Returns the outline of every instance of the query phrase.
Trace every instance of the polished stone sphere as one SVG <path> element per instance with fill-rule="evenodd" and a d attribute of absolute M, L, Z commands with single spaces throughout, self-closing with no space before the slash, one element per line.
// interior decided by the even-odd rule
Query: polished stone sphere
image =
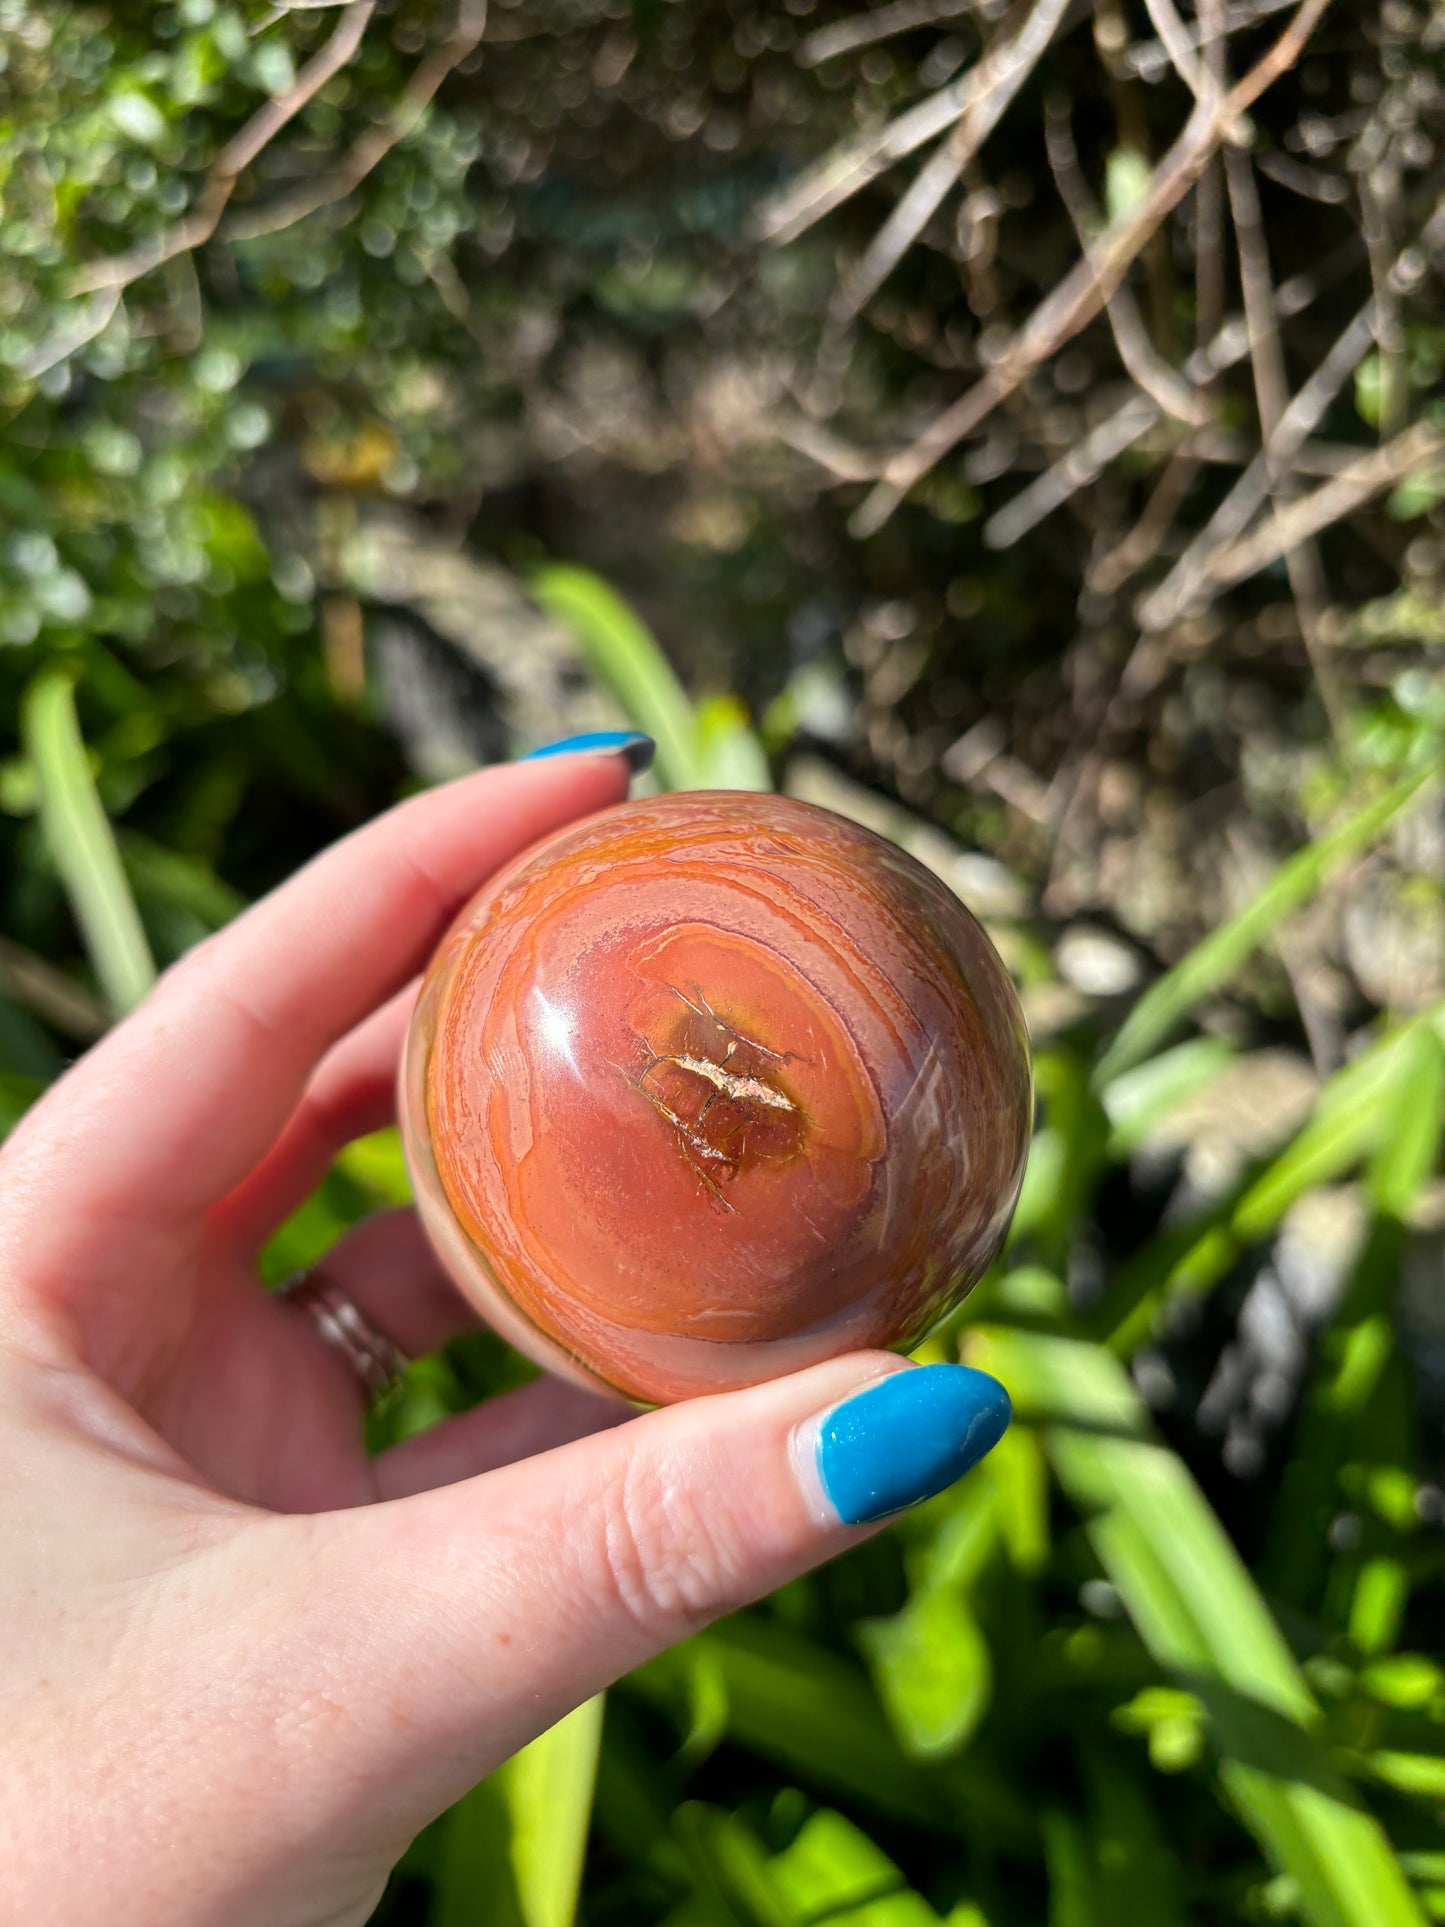
<path fill-rule="evenodd" d="M 998 956 L 977 922 L 941 881 L 891 844 L 830 812 L 779 796 L 707 791 L 627 803 L 553 834 L 492 879 L 460 915 L 431 962 L 411 1025 L 402 1073 L 401 1125 L 424 1227 L 462 1292 L 501 1333 L 549 1369 L 641 1402 L 658 1403 L 755 1382 L 857 1347 L 910 1347 L 959 1302 L 1000 1249 L 1020 1188 L 1032 1118 L 1028 1042 L 1016 996 Z"/>

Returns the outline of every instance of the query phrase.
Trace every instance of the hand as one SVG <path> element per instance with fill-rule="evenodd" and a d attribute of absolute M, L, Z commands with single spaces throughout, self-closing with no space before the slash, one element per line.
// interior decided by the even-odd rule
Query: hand
<path fill-rule="evenodd" d="M 355 1376 L 299 1308 L 262 1291 L 256 1252 L 349 1139 L 386 1123 L 415 974 L 451 916 L 491 870 L 548 830 L 625 795 L 624 758 L 587 752 L 487 772 L 412 800 L 335 847 L 169 972 L 152 997 L 45 1095 L 0 1154 L 0 1733 L 9 1761 L 0 1818 L 0 1913 L 15 1920 L 274 1927 L 364 1922 L 412 1835 L 512 1752 L 619 1675 L 720 1613 L 752 1600 L 864 1535 L 869 1521 L 948 1482 L 992 1444 L 1007 1421 L 1007 1399 L 982 1374 L 862 1354 L 756 1388 L 627 1419 L 624 1409 L 544 1379 L 368 1459 Z M 437 1347 L 473 1322 L 406 1213 L 385 1213 L 357 1227 L 326 1260 L 326 1275 L 410 1355 Z"/>

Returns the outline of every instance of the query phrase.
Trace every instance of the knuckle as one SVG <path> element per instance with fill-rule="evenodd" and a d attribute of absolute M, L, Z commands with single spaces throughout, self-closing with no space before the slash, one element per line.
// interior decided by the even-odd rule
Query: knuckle
<path fill-rule="evenodd" d="M 697 1502 L 679 1468 L 666 1462 L 629 1461 L 606 1503 L 602 1549 L 608 1590 L 618 1605 L 650 1642 L 670 1642 L 689 1634 L 741 1601 L 738 1551 L 713 1510 Z"/>

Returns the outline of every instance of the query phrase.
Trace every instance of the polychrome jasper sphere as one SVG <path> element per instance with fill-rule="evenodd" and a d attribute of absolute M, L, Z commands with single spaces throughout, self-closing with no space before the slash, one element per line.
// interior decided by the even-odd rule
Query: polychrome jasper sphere
<path fill-rule="evenodd" d="M 1009 978 L 982 928 L 942 882 L 897 848 L 828 811 L 768 794 L 705 792 L 630 802 L 551 835 L 490 881 L 458 918 L 430 965 L 410 1030 L 402 1073 L 402 1127 L 423 1223 L 460 1289 L 503 1334 L 540 1363 L 577 1381 L 651 1404 L 741 1386 L 859 1347 L 909 1347 L 960 1301 L 1000 1248 L 1021 1184 L 1032 1113 L 1026 1029 Z"/>

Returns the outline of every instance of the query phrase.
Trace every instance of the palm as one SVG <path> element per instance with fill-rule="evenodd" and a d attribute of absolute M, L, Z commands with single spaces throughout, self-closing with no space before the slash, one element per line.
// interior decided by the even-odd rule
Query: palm
<path fill-rule="evenodd" d="M 131 1394 L 142 1412 L 188 1463 L 228 1496 L 283 1512 L 327 1510 L 367 1502 L 376 1496 L 373 1466 L 364 1449 L 359 1389 L 342 1356 L 327 1348 L 298 1309 L 258 1291 L 254 1270 L 235 1256 L 220 1259 L 186 1294 L 188 1315 L 158 1374 L 143 1394 Z"/>

